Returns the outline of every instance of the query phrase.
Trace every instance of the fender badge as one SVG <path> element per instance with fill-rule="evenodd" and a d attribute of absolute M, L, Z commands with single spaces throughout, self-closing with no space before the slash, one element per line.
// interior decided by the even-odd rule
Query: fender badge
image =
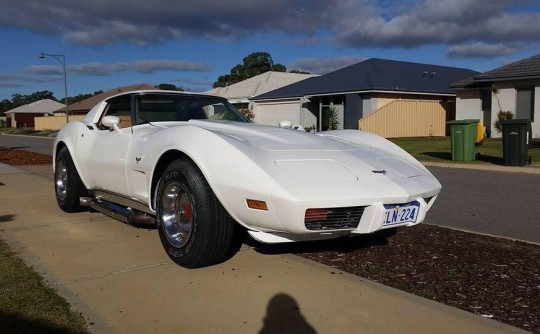
<path fill-rule="evenodd" d="M 372 170 L 373 173 L 386 175 L 387 173 L 387 171 L 385 170 Z"/>
<path fill-rule="evenodd" d="M 140 163 L 138 162 L 141 161 L 142 158 L 140 157 L 135 157 L 136 163 Z"/>

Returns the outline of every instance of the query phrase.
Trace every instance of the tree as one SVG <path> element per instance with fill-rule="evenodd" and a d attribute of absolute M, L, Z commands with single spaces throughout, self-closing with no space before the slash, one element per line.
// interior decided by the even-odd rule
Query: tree
<path fill-rule="evenodd" d="M 95 93 L 81 94 L 72 97 L 68 97 L 68 104 L 72 104 L 86 99 L 103 93 L 102 89 L 98 91 L 93 92 Z"/>
<path fill-rule="evenodd" d="M 166 83 L 163 83 L 159 84 L 155 87 L 161 90 L 165 90 L 180 91 L 184 91 L 184 89 L 173 84 Z"/>
<path fill-rule="evenodd" d="M 499 110 L 496 121 L 493 124 L 498 133 L 502 133 L 502 122 L 507 120 L 511 120 L 515 118 L 514 114 L 510 111 L 503 111 L 501 105 L 500 100 L 498 94 L 500 93 L 500 89 L 494 84 L 493 84 L 490 89 L 492 93 L 496 96 L 498 104 Z"/>
<path fill-rule="evenodd" d="M 311 74 L 310 72 L 299 70 L 290 70 L 289 73 L 305 74 Z"/>
<path fill-rule="evenodd" d="M 281 64 L 274 64 L 273 60 L 270 54 L 266 52 L 255 52 L 243 58 L 243 63 L 235 66 L 231 69 L 230 74 L 221 75 L 213 85 L 214 88 L 219 87 L 224 87 L 247 79 L 266 72 L 269 71 L 286 72 L 287 70 L 285 66 Z"/>
<path fill-rule="evenodd" d="M 52 92 L 48 91 L 37 91 L 29 95 L 23 95 L 18 93 L 11 95 L 11 100 L 5 99 L 0 102 L 0 114 L 4 114 L 4 112 L 18 107 L 24 105 L 32 103 L 41 100 L 45 99 L 49 99 L 57 101 Z"/>

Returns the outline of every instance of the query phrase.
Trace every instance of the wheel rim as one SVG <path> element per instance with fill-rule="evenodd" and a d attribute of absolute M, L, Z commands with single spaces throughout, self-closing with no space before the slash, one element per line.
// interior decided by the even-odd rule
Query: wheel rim
<path fill-rule="evenodd" d="M 193 225 L 193 205 L 191 201 L 189 193 L 184 185 L 177 182 L 172 182 L 165 187 L 161 203 L 162 209 L 160 216 L 163 226 L 164 233 L 172 246 L 179 248 L 184 247 L 189 240 L 192 233 Z"/>
<path fill-rule="evenodd" d="M 56 193 L 58 197 L 61 201 L 65 200 L 67 193 L 67 168 L 65 163 L 64 160 L 59 160 L 57 163 L 55 176 L 56 192 Z"/>

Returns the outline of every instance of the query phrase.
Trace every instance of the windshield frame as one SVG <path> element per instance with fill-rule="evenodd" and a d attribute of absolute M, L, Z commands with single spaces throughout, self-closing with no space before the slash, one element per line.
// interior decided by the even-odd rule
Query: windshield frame
<path fill-rule="evenodd" d="M 172 92 L 144 92 L 133 94 L 131 98 L 131 106 L 133 121 L 133 126 L 147 124 L 166 122 L 186 122 L 190 119 L 194 119 L 216 121 L 248 123 L 252 123 L 252 121 L 245 116 L 223 97 L 201 94 L 176 93 Z M 207 114 L 205 118 L 190 118 L 186 121 L 180 120 L 155 120 L 139 122 L 137 118 L 138 114 L 138 101 L 143 97 L 152 97 L 158 99 L 166 99 L 168 98 L 178 100 L 209 100 L 208 106 L 209 105 L 221 103 L 226 107 L 227 111 L 232 113 L 237 119 L 216 119 L 208 118 Z"/>

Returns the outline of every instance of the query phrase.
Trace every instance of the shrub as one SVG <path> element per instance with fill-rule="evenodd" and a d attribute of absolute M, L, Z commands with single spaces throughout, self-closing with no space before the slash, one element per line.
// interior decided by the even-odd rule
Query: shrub
<path fill-rule="evenodd" d="M 335 130 L 338 128 L 339 120 L 339 116 L 337 110 L 334 106 L 330 106 L 329 108 L 323 111 L 322 128 L 323 131 L 330 130 Z"/>
<path fill-rule="evenodd" d="M 497 114 L 497 119 L 494 123 L 494 126 L 498 133 L 501 133 L 502 131 L 502 121 L 515 119 L 514 118 L 514 114 L 510 111 L 499 111 Z"/>

